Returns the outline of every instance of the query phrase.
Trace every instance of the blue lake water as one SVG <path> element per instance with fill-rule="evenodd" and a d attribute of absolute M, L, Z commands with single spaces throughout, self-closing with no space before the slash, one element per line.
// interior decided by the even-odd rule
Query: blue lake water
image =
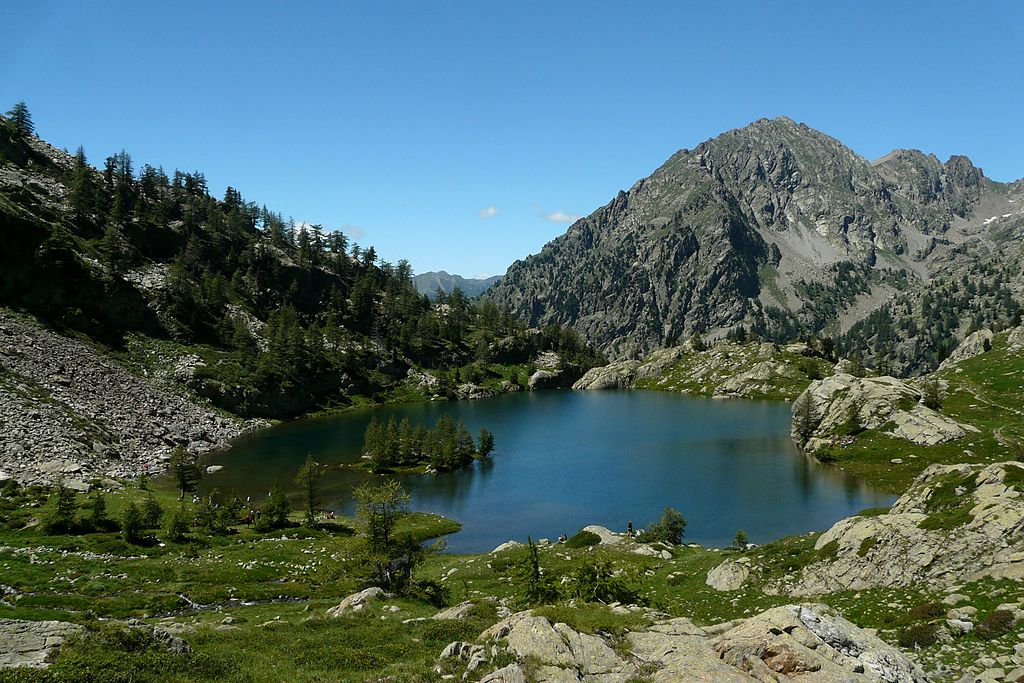
<path fill-rule="evenodd" d="M 680 510 L 688 520 L 686 540 L 714 546 L 728 545 L 738 529 L 746 530 L 752 542 L 763 542 L 791 534 L 824 529 L 841 518 L 869 507 L 890 505 L 894 498 L 835 468 L 812 463 L 795 449 L 789 437 L 789 403 L 708 399 L 654 391 L 591 392 L 549 391 L 511 394 L 478 401 L 436 402 L 390 406 L 336 416 L 291 422 L 239 438 L 232 447 L 204 459 L 204 464 L 219 463 L 226 469 L 204 477 L 204 488 L 215 487 L 261 502 L 276 481 L 287 488 L 307 454 L 328 465 L 358 462 L 366 426 L 372 417 L 433 424 L 443 412 L 463 421 L 475 436 L 483 425 L 495 434 L 496 447 L 491 459 L 455 473 L 398 477 L 412 495 L 411 508 L 442 514 L 463 523 L 463 531 L 448 538 L 449 549 L 456 552 L 484 552 L 509 539 L 552 538 L 592 523 L 623 531 L 630 520 L 639 528 L 656 519 L 667 505 Z M 331 466 L 323 484 L 323 507 L 343 513 L 352 513 L 351 487 L 378 475 Z"/>

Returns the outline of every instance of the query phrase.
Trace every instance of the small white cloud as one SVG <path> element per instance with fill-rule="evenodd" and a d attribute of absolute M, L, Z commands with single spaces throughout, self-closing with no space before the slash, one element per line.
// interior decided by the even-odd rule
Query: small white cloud
<path fill-rule="evenodd" d="M 361 226 L 352 224 L 346 224 L 341 226 L 341 231 L 353 239 L 362 239 L 365 235 L 365 231 Z"/>
<path fill-rule="evenodd" d="M 553 222 L 572 223 L 583 217 L 575 214 L 569 214 L 563 211 L 559 210 L 549 213 L 545 213 L 541 214 L 544 219 Z"/>
<path fill-rule="evenodd" d="M 497 207 L 492 205 L 480 210 L 479 213 L 479 218 L 484 219 L 489 219 L 494 217 L 498 215 L 500 211 Z"/>

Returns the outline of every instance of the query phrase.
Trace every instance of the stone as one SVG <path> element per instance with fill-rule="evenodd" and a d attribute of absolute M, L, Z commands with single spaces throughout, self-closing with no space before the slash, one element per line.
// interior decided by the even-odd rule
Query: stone
<path fill-rule="evenodd" d="M 479 683 L 526 683 L 526 681 L 522 667 L 518 664 L 513 663 L 506 666 L 491 673 L 480 679 Z"/>
<path fill-rule="evenodd" d="M 706 580 L 707 585 L 718 591 L 734 591 L 740 589 L 744 584 L 749 576 L 749 570 L 745 563 L 741 563 L 731 560 L 726 560 L 708 572 Z"/>
<path fill-rule="evenodd" d="M 963 635 L 973 631 L 974 625 L 971 621 L 954 618 L 947 618 L 946 621 L 947 626 L 957 635 Z"/>
<path fill-rule="evenodd" d="M 79 625 L 60 621 L 31 621 L 8 619 L 0 619 L 0 668 L 14 668 L 18 667 L 41 668 L 48 667 L 50 658 L 68 638 L 85 632 L 85 628 Z"/>
<path fill-rule="evenodd" d="M 350 595 L 345 598 L 336 606 L 327 610 L 327 616 L 333 618 L 339 617 L 349 612 L 360 611 L 369 603 L 387 596 L 384 590 L 378 587 L 370 587 L 359 592 Z"/>
<path fill-rule="evenodd" d="M 475 606 L 474 602 L 466 601 L 440 611 L 430 618 L 437 620 L 458 620 L 463 619 L 470 614 Z"/>
<path fill-rule="evenodd" d="M 614 532 L 605 527 L 598 525 L 588 525 L 581 530 L 586 531 L 597 535 L 600 539 L 600 545 L 617 545 L 627 540 L 625 534 Z"/>
<path fill-rule="evenodd" d="M 1008 672 L 1005 677 L 1005 680 L 1011 683 L 1019 683 L 1024 682 L 1024 667 L 1017 667 Z"/>
<path fill-rule="evenodd" d="M 965 595 L 957 593 L 953 593 L 946 596 L 942 599 L 942 603 L 946 605 L 954 606 L 971 601 L 969 597 Z"/>
<path fill-rule="evenodd" d="M 491 554 L 495 554 L 504 552 L 518 548 L 524 545 L 518 541 L 510 540 L 505 542 L 494 548 L 491 552 Z"/>
<path fill-rule="evenodd" d="M 205 472 L 208 474 L 213 474 L 219 472 L 225 468 L 221 465 L 211 465 L 206 467 Z"/>

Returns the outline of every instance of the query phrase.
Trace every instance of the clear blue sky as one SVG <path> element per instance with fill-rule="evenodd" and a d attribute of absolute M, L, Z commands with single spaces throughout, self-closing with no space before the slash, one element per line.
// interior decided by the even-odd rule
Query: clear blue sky
<path fill-rule="evenodd" d="M 916 147 L 941 157 L 964 153 L 998 181 L 1024 177 L 1024 2 L 550 2 L 61 2 L 13 0 L 0 4 L 0 111 L 21 99 L 27 101 L 41 136 L 70 150 L 82 143 L 93 164 L 124 147 L 141 163 L 205 172 L 215 194 L 232 184 L 246 196 L 296 219 L 345 229 L 389 260 L 409 258 L 417 272 L 444 268 L 467 276 L 498 273 L 565 230 L 568 218 L 589 213 L 657 167 L 670 153 L 759 118 L 785 114 L 837 137 L 869 159 L 899 147 Z"/>

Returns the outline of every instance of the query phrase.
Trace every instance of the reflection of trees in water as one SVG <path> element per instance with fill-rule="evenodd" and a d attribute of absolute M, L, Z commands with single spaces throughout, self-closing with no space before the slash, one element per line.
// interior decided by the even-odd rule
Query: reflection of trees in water
<path fill-rule="evenodd" d="M 411 507 L 418 510 L 438 502 L 448 509 L 460 509 L 469 498 L 475 485 L 480 485 L 478 474 L 489 479 L 494 463 L 485 462 L 474 462 L 471 467 L 456 471 L 433 475 L 408 475 L 399 478 L 404 487 L 412 494 Z M 482 467 L 486 463 L 489 467 Z"/>

